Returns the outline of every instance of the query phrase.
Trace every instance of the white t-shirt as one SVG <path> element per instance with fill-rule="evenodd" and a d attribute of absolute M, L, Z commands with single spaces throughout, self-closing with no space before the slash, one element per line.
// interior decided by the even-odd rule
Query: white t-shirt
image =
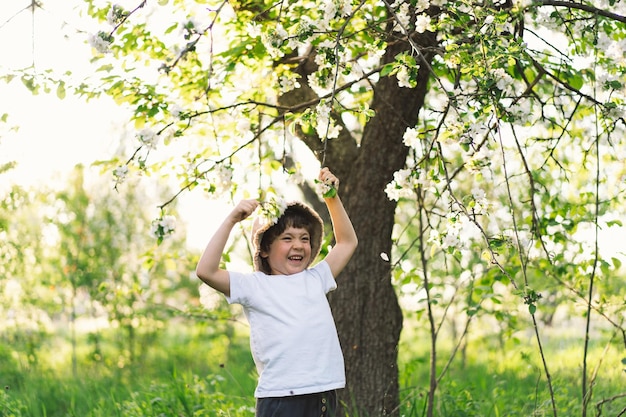
<path fill-rule="evenodd" d="M 334 321 L 326 295 L 337 287 L 327 262 L 323 261 L 301 273 L 289 275 L 267 275 L 262 272 L 246 273 L 230 272 L 230 295 L 227 299 L 229 303 L 241 304 L 250 326 L 250 347 L 260 378 L 254 395 L 258 398 L 277 397 L 315 393 L 345 387 L 344 361 Z"/>

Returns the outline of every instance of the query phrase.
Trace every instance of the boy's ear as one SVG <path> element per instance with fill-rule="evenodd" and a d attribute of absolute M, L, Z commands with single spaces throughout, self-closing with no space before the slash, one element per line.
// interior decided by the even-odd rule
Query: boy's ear
<path fill-rule="evenodd" d="M 259 255 L 263 258 L 267 258 L 269 256 L 268 252 L 261 250 L 259 253 Z"/>

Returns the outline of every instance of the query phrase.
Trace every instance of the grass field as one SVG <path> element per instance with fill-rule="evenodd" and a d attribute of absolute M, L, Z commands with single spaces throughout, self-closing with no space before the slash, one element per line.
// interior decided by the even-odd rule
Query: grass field
<path fill-rule="evenodd" d="M 256 378 L 244 326 L 236 326 L 230 335 L 211 332 L 209 327 L 181 323 L 139 338 L 134 363 L 129 363 L 129 353 L 123 349 L 115 333 L 101 335 L 95 343 L 93 335 L 84 334 L 79 341 L 75 376 L 70 346 L 67 338 L 57 336 L 38 348 L 36 358 L 20 354 L 8 346 L 0 347 L 0 378 L 4 389 L 0 397 L 0 416 L 64 417 L 69 416 L 93 417 L 130 416 L 213 416 L 250 417 L 254 415 L 253 394 Z M 497 416 L 553 416 L 548 388 L 538 352 L 532 342 L 508 341 L 503 345 L 489 340 L 479 340 L 469 343 L 463 354 L 459 353 L 440 382 L 437 395 L 436 416 Z M 577 340 L 553 339 L 546 348 L 546 356 L 551 374 L 559 416 L 581 416 L 581 381 L 582 351 Z M 626 391 L 626 378 L 621 361 L 624 353 L 618 346 L 594 346 L 589 363 L 591 369 L 600 364 L 588 415 L 613 417 L 626 407 L 626 397 L 618 395 Z M 423 416 L 428 386 L 428 340 L 415 334 L 403 338 L 400 348 L 401 417 Z M 440 370 L 450 356 L 443 341 L 439 356 Z M 600 402 L 615 396 L 612 401 Z"/>

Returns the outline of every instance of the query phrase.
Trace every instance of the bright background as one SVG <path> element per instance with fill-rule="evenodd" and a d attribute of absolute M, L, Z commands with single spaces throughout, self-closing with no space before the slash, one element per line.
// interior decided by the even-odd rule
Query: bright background
<path fill-rule="evenodd" d="M 54 91 L 32 95 L 17 77 L 9 84 L 0 81 L 0 115 L 8 114 L 7 124 L 0 124 L 0 165 L 13 161 L 17 163 L 16 168 L 0 175 L 0 190 L 12 184 L 27 186 L 42 184 L 53 186 L 61 183 L 76 164 L 82 163 L 87 167 L 95 161 L 111 158 L 119 145 L 119 138 L 126 132 L 134 130 L 129 123 L 129 114 L 106 97 L 86 102 L 69 94 L 61 101 Z M 94 71 L 89 62 L 93 51 L 86 41 L 89 34 L 99 28 L 87 19 L 81 20 L 76 10 L 72 10 L 73 1 L 61 0 L 48 0 L 32 14 L 31 0 L 0 1 L 0 67 L 1 71 L 22 69 L 34 66 L 39 71 L 50 69 L 62 72 L 70 67 L 75 81 L 87 78 Z M 187 224 L 187 237 L 190 248 L 203 249 L 210 233 L 221 220 L 230 204 L 205 198 L 200 191 L 181 195 L 179 207 L 180 217 L 177 221 Z M 99 176 L 97 168 L 86 171 Z M 155 217 L 159 214 L 155 206 Z"/>
<path fill-rule="evenodd" d="M 134 129 L 128 126 L 129 115 L 106 97 L 86 102 L 68 95 L 64 100 L 58 99 L 54 91 L 49 94 L 32 95 L 18 78 L 8 85 L 0 81 L 0 116 L 8 112 L 7 124 L 0 124 L 0 165 L 13 161 L 17 162 L 16 168 L 0 176 L 0 189 L 12 183 L 29 186 L 41 183 L 53 185 L 79 163 L 89 166 L 93 161 L 110 158 L 119 145 L 119 137 Z M 33 66 L 40 71 L 48 69 L 58 70 L 71 68 L 74 80 L 86 79 L 94 71 L 89 62 L 92 55 L 91 47 L 86 42 L 88 35 L 100 29 L 95 22 L 80 17 L 78 11 L 71 9 L 76 2 L 65 0 L 47 0 L 32 13 L 30 0 L 0 1 L 0 70 L 17 70 Z M 208 199 L 199 192 L 183 193 L 180 199 L 178 222 L 187 224 L 187 238 L 190 248 L 203 249 L 210 234 L 222 219 L 231 204 Z M 604 257 L 617 256 L 624 258 L 623 239 L 624 227 L 601 230 L 600 248 Z M 593 232 L 583 232 L 580 237 L 592 244 Z"/>

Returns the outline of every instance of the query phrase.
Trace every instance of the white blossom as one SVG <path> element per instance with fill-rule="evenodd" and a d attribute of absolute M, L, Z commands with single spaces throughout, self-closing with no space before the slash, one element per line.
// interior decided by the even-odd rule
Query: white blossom
<path fill-rule="evenodd" d="M 532 0 L 514 0 L 514 5 L 518 7 L 523 9 L 528 7 L 532 4 Z"/>
<path fill-rule="evenodd" d="M 250 37 L 253 38 L 261 37 L 262 35 L 262 29 L 260 25 L 255 22 L 251 22 L 247 24 L 247 32 Z"/>
<path fill-rule="evenodd" d="M 176 226 L 176 218 L 170 215 L 166 215 L 156 219 L 152 222 L 150 231 L 152 236 L 156 238 L 161 240 L 169 236 L 174 233 Z"/>
<path fill-rule="evenodd" d="M 113 172 L 113 175 L 115 179 L 116 185 L 121 183 L 124 182 L 127 176 L 129 170 L 127 165 L 123 165 L 115 168 Z"/>
<path fill-rule="evenodd" d="M 229 165 L 225 165 L 221 164 L 216 168 L 215 173 L 215 179 L 213 182 L 215 189 L 215 194 L 220 195 L 231 190 L 232 186 L 233 171 L 234 171 L 233 167 Z"/>
<path fill-rule="evenodd" d="M 277 223 L 279 218 L 283 215 L 287 207 L 287 203 L 284 199 L 275 197 L 271 197 L 268 201 L 261 202 L 260 207 L 260 212 L 259 217 L 266 226 L 267 224 L 272 225 Z"/>
<path fill-rule="evenodd" d="M 173 104 L 168 106 L 171 115 L 176 119 L 181 119 L 181 115 L 184 113 L 184 109 L 179 105 L 177 104 Z"/>
<path fill-rule="evenodd" d="M 325 0 L 322 6 L 323 13 L 322 24 L 323 28 L 330 28 L 330 21 L 340 16 L 349 16 L 352 12 L 352 5 L 350 0 Z"/>
<path fill-rule="evenodd" d="M 492 69 L 491 74 L 494 79 L 496 83 L 496 87 L 502 91 L 504 91 L 508 86 L 513 84 L 513 78 L 502 68 L 497 68 L 493 70 Z"/>
<path fill-rule="evenodd" d="M 288 38 L 288 33 L 281 24 L 277 24 L 274 28 L 262 34 L 262 41 L 264 45 L 272 57 L 276 58 L 284 56 L 284 53 L 280 49 Z"/>
<path fill-rule="evenodd" d="M 315 184 L 316 193 L 321 196 L 323 196 L 327 193 L 332 190 L 332 185 L 326 183 L 322 181 L 317 181 Z"/>
<path fill-rule="evenodd" d="M 300 87 L 300 85 L 297 79 L 297 75 L 281 75 L 278 81 L 279 87 L 281 93 L 286 93 Z"/>
<path fill-rule="evenodd" d="M 342 127 L 335 124 L 330 116 L 331 110 L 330 105 L 323 101 L 321 101 L 316 108 L 315 126 L 317 134 L 322 138 L 328 139 L 337 138 Z"/>
<path fill-rule="evenodd" d="M 320 96 L 328 95 L 332 90 L 332 85 L 330 77 L 326 77 L 322 75 L 319 71 L 313 73 L 308 75 L 307 81 L 311 89 Z"/>
<path fill-rule="evenodd" d="M 418 0 L 415 6 L 415 9 L 416 13 L 419 13 L 429 8 L 430 6 L 430 1 L 428 0 Z"/>
<path fill-rule="evenodd" d="M 476 214 L 487 214 L 490 204 L 486 196 L 486 192 L 482 189 L 476 186 L 472 191 L 472 196 L 474 203 L 473 212 Z"/>
<path fill-rule="evenodd" d="M 418 182 L 415 178 L 411 169 L 402 169 L 395 172 L 393 180 L 385 186 L 385 192 L 390 200 L 398 201 L 400 198 L 413 196 L 413 191 Z"/>
<path fill-rule="evenodd" d="M 409 3 L 402 3 L 395 13 L 395 17 L 396 23 L 395 21 L 394 31 L 396 31 L 404 33 L 406 28 L 408 28 L 410 21 L 411 17 L 409 13 Z"/>
<path fill-rule="evenodd" d="M 422 14 L 417 16 L 415 24 L 415 30 L 419 33 L 424 33 L 428 28 L 431 22 L 431 17 L 425 14 Z"/>
<path fill-rule="evenodd" d="M 339 8 L 341 16 L 345 16 L 344 17 L 348 16 L 352 13 L 353 7 L 352 9 L 352 4 L 350 0 L 339 0 Z"/>
<path fill-rule="evenodd" d="M 419 138 L 419 133 L 417 129 L 413 128 L 407 128 L 403 136 L 403 143 L 407 146 L 417 151 L 417 153 L 421 156 L 423 155 L 423 151 L 421 141 Z"/>
<path fill-rule="evenodd" d="M 159 137 L 153 129 L 149 128 L 145 128 L 138 132 L 137 135 L 138 140 L 150 150 L 156 149 L 158 143 Z"/>
<path fill-rule="evenodd" d="M 90 35 L 88 39 L 89 44 L 99 53 L 110 53 L 110 46 L 112 41 L 112 37 L 108 33 L 101 31 Z"/>
<path fill-rule="evenodd" d="M 109 25 L 115 26 L 122 22 L 127 15 L 122 6 L 117 4 L 113 4 L 109 9 L 106 16 L 106 20 Z"/>
<path fill-rule="evenodd" d="M 410 73 L 407 67 L 403 65 L 398 71 L 396 74 L 396 76 L 398 80 L 398 85 L 399 87 L 403 87 L 412 88 L 413 86 L 410 77 Z"/>
<path fill-rule="evenodd" d="M 289 177 L 288 178 L 289 182 L 298 185 L 304 184 L 305 180 L 305 178 L 301 170 L 300 171 L 299 169 L 294 172 L 290 173 Z"/>

